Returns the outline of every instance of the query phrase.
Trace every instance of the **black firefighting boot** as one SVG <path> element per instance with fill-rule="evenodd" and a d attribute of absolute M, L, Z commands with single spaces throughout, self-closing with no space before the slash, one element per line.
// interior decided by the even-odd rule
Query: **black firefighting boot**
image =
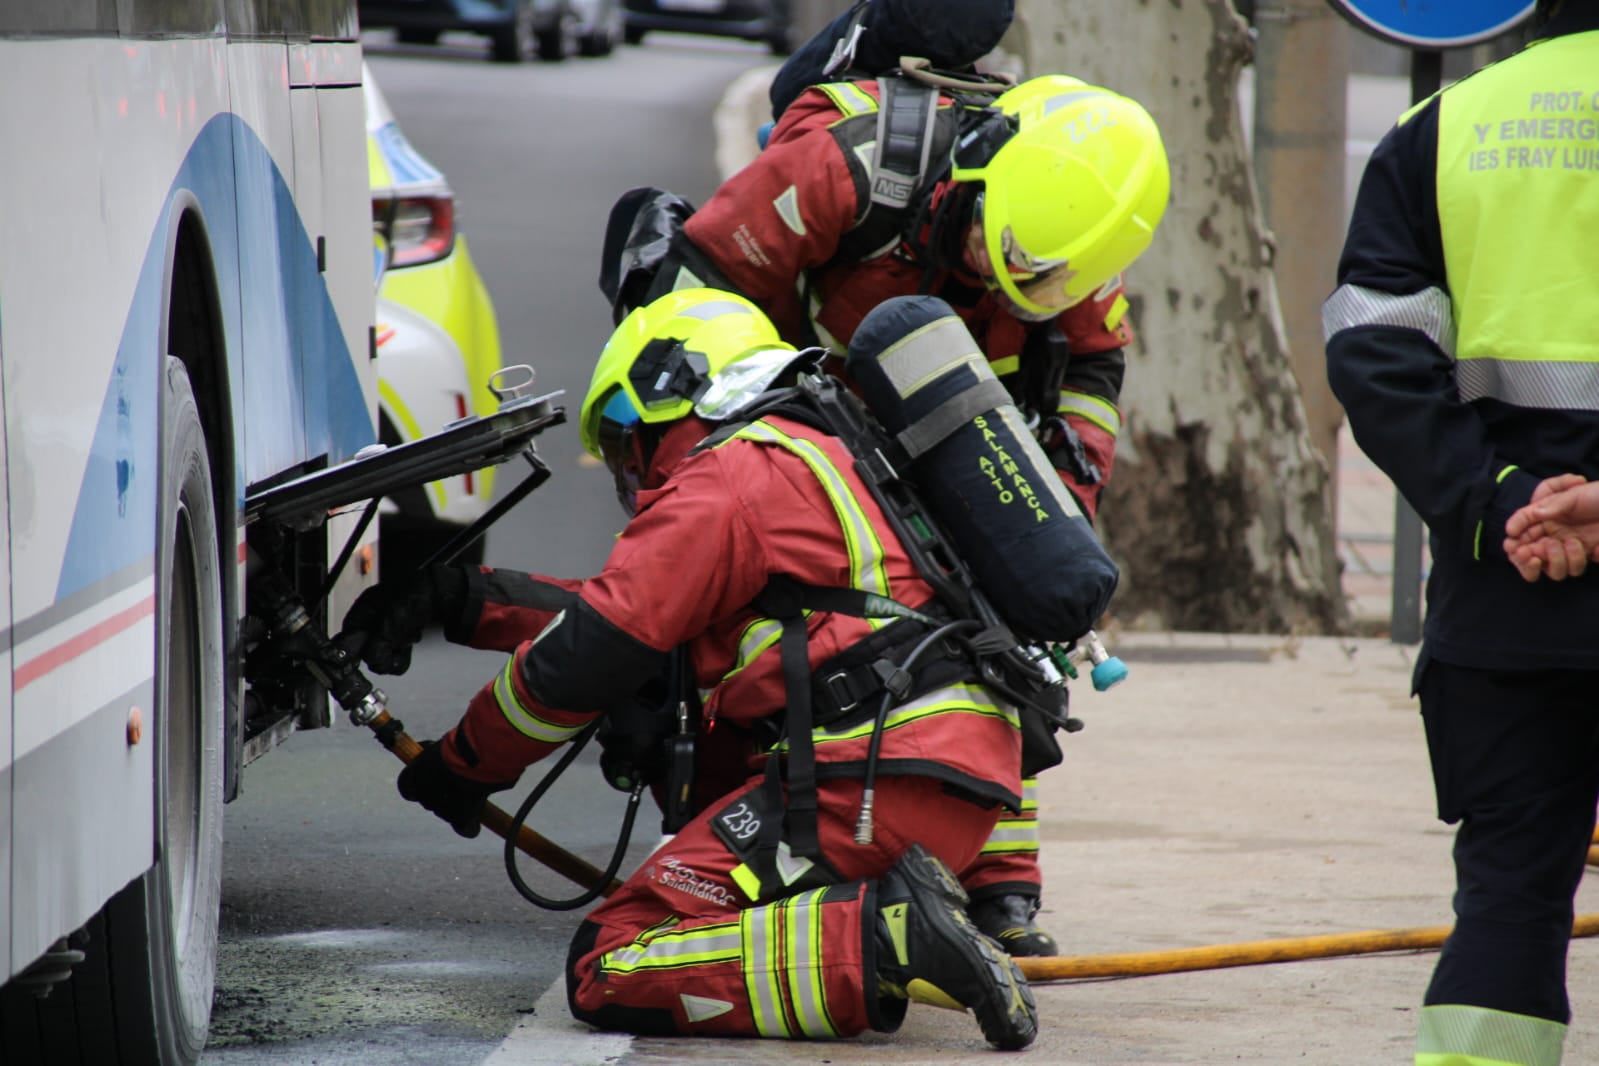
<path fill-rule="evenodd" d="M 1034 895 L 1006 894 L 983 899 L 970 905 L 968 911 L 970 918 L 980 931 L 999 942 L 1011 956 L 1056 956 L 1059 948 L 1054 938 L 1036 926 L 1033 921 L 1040 907 L 1040 899 Z"/>
<path fill-rule="evenodd" d="M 911 845 L 879 883 L 877 896 L 879 909 L 875 939 L 879 985 L 885 993 L 949 1009 L 973 1011 L 988 1042 L 1002 1050 L 1022 1049 L 1032 1043 L 1037 1033 L 1037 1012 L 1028 983 L 1013 960 L 973 926 L 966 913 L 967 896 L 948 867 L 920 845 Z"/>

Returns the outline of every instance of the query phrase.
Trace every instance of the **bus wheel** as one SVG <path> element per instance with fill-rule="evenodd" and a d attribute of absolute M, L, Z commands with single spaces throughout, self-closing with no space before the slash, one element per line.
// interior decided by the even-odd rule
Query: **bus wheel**
<path fill-rule="evenodd" d="M 113 1023 L 91 1038 L 107 1042 L 107 1056 L 90 1055 L 89 1061 L 119 1061 L 110 1052 L 119 1047 L 127 1060 L 185 1066 L 197 1062 L 206 1040 L 214 987 L 221 889 L 224 683 L 222 573 L 209 456 L 196 402 L 183 362 L 169 355 L 164 373 L 158 537 L 154 738 L 156 771 L 156 864 L 105 905 L 102 936 L 85 953 L 107 957 Z"/>
<path fill-rule="evenodd" d="M 40 965 L 50 971 L 53 959 L 71 963 L 41 998 L 13 981 L 0 996 L 0 1062 L 152 1063 L 161 1066 L 192 1066 L 199 1060 L 207 1035 L 215 976 L 221 889 L 224 677 L 222 575 L 209 457 L 194 395 L 181 360 L 167 357 L 162 395 L 156 578 L 155 696 L 146 743 L 153 742 L 155 835 L 154 865 L 115 895 L 84 927 L 59 943 Z"/>

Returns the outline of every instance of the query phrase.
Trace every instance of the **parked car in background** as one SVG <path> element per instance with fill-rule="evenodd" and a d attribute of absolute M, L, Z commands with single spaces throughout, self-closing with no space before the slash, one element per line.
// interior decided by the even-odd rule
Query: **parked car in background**
<path fill-rule="evenodd" d="M 456 201 L 444 175 L 406 140 L 369 69 L 363 73 L 373 228 L 385 240 L 389 256 L 379 287 L 375 320 L 379 402 L 379 442 L 393 447 L 436 432 L 449 422 L 474 414 L 492 413 L 499 404 L 488 388 L 489 378 L 502 367 L 498 327 L 492 301 L 472 260 L 465 236 L 456 230 Z M 379 560 L 386 574 L 403 573 L 483 513 L 491 503 L 493 468 L 428 484 L 385 500 L 380 507 Z M 482 561 L 481 540 L 458 561 Z"/>
<path fill-rule="evenodd" d="M 497 61 L 516 63 L 533 54 L 546 61 L 558 61 L 577 51 L 585 55 L 602 55 L 611 52 L 621 33 L 620 0 L 359 0 L 359 16 L 362 29 L 393 28 L 401 44 L 433 45 L 445 31 L 465 31 L 485 35 L 490 41 L 490 57 Z"/>
<path fill-rule="evenodd" d="M 788 55 L 793 49 L 790 0 L 623 0 L 625 12 L 625 40 L 631 44 L 638 44 L 649 31 L 672 31 L 734 37 L 765 43 L 773 55 Z"/>
<path fill-rule="evenodd" d="M 578 50 L 584 56 L 602 56 L 610 54 L 624 38 L 625 20 L 622 0 L 570 0 L 576 16 L 576 34 Z"/>

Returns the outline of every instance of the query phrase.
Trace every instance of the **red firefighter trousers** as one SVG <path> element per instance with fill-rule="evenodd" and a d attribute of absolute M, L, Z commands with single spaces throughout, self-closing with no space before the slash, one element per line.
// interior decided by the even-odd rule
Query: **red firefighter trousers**
<path fill-rule="evenodd" d="M 821 854 L 837 875 L 831 887 L 801 875 L 796 890 L 772 899 L 751 899 L 747 869 L 713 828 L 713 820 L 762 787 L 759 776 L 706 810 L 647 859 L 614 895 L 592 912 L 575 937 L 568 961 L 568 996 L 574 1016 L 601 1028 L 641 1033 L 818 1038 L 849 1036 L 871 1029 L 892 1032 L 903 1018 L 904 1001 L 879 999 L 875 971 L 876 883 L 911 843 L 920 843 L 956 871 L 975 860 L 1000 812 L 946 790 L 941 781 L 917 776 L 884 776 L 877 779 L 873 843 L 858 846 L 853 838 L 862 790 L 858 780 L 830 779 L 817 782 Z"/>

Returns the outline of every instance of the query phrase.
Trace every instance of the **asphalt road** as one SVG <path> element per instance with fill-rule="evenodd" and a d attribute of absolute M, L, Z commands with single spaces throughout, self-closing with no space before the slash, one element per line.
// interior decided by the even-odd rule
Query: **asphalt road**
<path fill-rule="evenodd" d="M 521 900 L 507 880 L 498 837 L 465 840 L 394 792 L 395 758 L 341 719 L 333 730 L 301 734 L 245 770 L 243 796 L 227 809 L 221 956 L 208 1066 L 298 1063 L 480 1064 L 560 975 L 567 944 L 581 912 L 544 912 Z M 440 49 L 394 48 L 375 34 L 368 52 L 372 68 L 408 138 L 446 173 L 458 196 L 458 221 L 496 304 L 506 360 L 532 363 L 544 388 L 563 388 L 573 417 L 611 321 L 596 282 L 603 226 L 611 203 L 631 186 L 653 183 L 701 201 L 715 185 L 710 114 L 727 82 L 768 58 L 758 46 L 661 34 L 605 58 L 511 67 L 487 62 L 477 39 L 448 37 Z M 581 575 L 596 571 L 622 521 L 604 472 L 582 463 L 571 424 L 552 432 L 539 449 L 555 476 L 490 532 L 488 561 L 552 574 Z M 409 674 L 381 681 L 394 711 L 418 739 L 436 736 L 456 720 L 468 699 L 503 664 L 502 656 L 461 650 L 434 639 L 423 645 Z M 602 866 L 619 827 L 626 798 L 606 787 L 587 752 L 532 816 L 537 829 Z M 658 821 L 645 810 L 627 870 L 654 844 Z M 545 894 L 568 895 L 571 885 L 529 864 L 526 876 Z"/>

